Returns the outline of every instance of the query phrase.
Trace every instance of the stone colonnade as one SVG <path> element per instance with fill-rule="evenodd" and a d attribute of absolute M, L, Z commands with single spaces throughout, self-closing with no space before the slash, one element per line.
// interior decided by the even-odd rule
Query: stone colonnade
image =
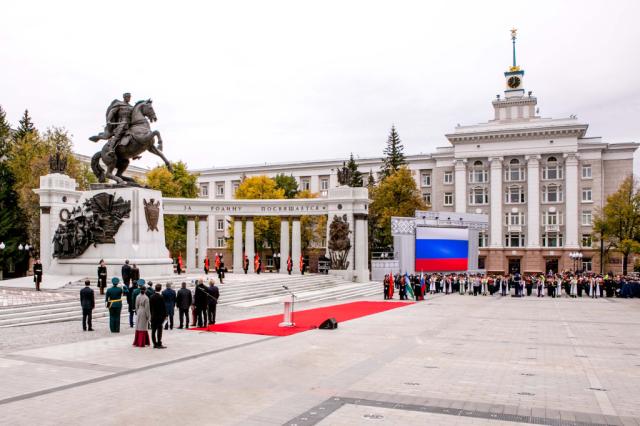
<path fill-rule="evenodd" d="M 254 260 L 255 252 L 255 232 L 253 216 L 234 216 L 233 268 L 236 272 L 242 270 L 243 260 L 243 254 L 247 256 L 249 263 L 248 272 L 255 272 Z M 186 268 L 193 270 L 202 268 L 207 251 L 209 226 L 207 222 L 208 216 L 187 216 L 187 239 Z M 300 273 L 301 239 L 301 229 L 300 216 L 285 217 L 281 217 L 280 256 L 280 273 L 287 273 L 287 259 L 290 253 L 293 265 L 293 272 Z M 243 242 L 243 227 L 244 229 L 244 245 Z M 291 231 L 289 230 L 291 219 Z M 196 221 L 198 224 L 196 233 Z"/>

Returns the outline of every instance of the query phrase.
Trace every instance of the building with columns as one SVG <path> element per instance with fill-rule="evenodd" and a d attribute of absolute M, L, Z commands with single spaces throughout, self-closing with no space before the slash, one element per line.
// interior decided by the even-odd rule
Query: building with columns
<path fill-rule="evenodd" d="M 515 63 L 515 30 L 512 34 L 513 48 L 513 64 L 504 72 L 505 88 L 492 102 L 493 117 L 485 123 L 456 126 L 453 132 L 446 134 L 449 145 L 437 148 L 432 154 L 407 155 L 408 165 L 425 200 L 435 211 L 489 214 L 489 230 L 479 235 L 479 267 L 492 272 L 541 272 L 579 268 L 600 271 L 600 255 L 592 234 L 593 217 L 604 204 L 608 195 L 616 191 L 624 178 L 633 172 L 633 155 L 639 144 L 634 142 L 608 143 L 600 137 L 586 137 L 588 125 L 575 116 L 551 118 L 539 116 L 537 98 L 524 88 L 524 70 Z M 196 170 L 199 174 L 200 196 L 204 198 L 233 199 L 234 193 L 244 176 L 266 175 L 272 177 L 282 173 L 295 176 L 300 188 L 326 196 L 328 189 L 338 187 L 336 172 L 344 160 L 320 161 L 240 166 Z M 210 248 L 223 248 L 228 234 L 227 217 L 222 213 L 207 215 L 208 237 L 206 243 Z M 382 158 L 357 158 L 359 170 L 364 173 L 380 171 Z M 621 271 L 621 260 L 613 253 L 604 271 Z M 582 253 L 581 265 L 575 265 L 569 255 L 572 251 Z"/>

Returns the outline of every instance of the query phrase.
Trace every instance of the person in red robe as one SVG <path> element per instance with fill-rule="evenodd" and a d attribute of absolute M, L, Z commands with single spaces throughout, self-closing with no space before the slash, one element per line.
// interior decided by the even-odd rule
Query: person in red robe
<path fill-rule="evenodd" d="M 208 275 L 208 273 L 210 269 L 210 262 L 208 256 L 204 258 L 204 269 L 205 275 Z"/>
<path fill-rule="evenodd" d="M 289 254 L 287 261 L 287 270 L 289 275 L 291 275 L 293 266 L 293 263 L 290 255 Z"/>
<path fill-rule="evenodd" d="M 177 260 L 177 271 L 178 275 L 180 275 L 184 269 L 183 268 L 183 262 L 181 254 L 179 254 Z"/>
<path fill-rule="evenodd" d="M 260 256 L 256 253 L 254 257 L 254 269 L 257 274 L 260 274 L 261 270 L 261 263 Z"/>
<path fill-rule="evenodd" d="M 305 267 L 304 258 L 302 254 L 300 256 L 300 271 L 302 275 L 304 275 Z"/>

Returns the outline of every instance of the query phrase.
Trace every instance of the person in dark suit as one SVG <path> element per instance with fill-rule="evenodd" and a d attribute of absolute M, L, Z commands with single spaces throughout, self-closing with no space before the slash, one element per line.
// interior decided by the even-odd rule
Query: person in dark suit
<path fill-rule="evenodd" d="M 173 329 L 174 319 L 174 313 L 176 302 L 176 292 L 172 288 L 172 283 L 166 283 L 166 288 L 162 292 L 162 296 L 164 300 L 168 318 L 168 322 L 165 324 L 164 329 Z"/>
<path fill-rule="evenodd" d="M 167 316 L 166 305 L 161 293 L 162 288 L 161 284 L 156 284 L 154 293 L 150 298 L 151 327 L 152 333 L 152 341 L 155 348 L 162 349 L 167 347 L 162 344 L 162 326 Z"/>
<path fill-rule="evenodd" d="M 200 279 L 195 289 L 194 301 L 196 313 L 197 321 L 197 327 L 207 327 L 207 312 L 208 300 L 209 296 L 208 291 L 204 284 L 202 279 Z"/>
<path fill-rule="evenodd" d="M 223 279 L 225 278 L 225 274 L 226 270 L 222 254 L 219 255 L 219 260 L 217 270 L 217 274 L 221 284 L 223 284 Z"/>
<path fill-rule="evenodd" d="M 219 288 L 215 284 L 214 280 L 210 280 L 210 284 L 208 290 L 209 294 L 208 303 L 208 322 L 210 325 L 215 324 L 216 312 L 217 304 L 219 297 Z"/>
<path fill-rule="evenodd" d="M 243 269 L 245 274 L 249 273 L 248 272 L 249 266 L 249 260 L 245 253 L 243 260 Z"/>
<path fill-rule="evenodd" d="M 132 268 L 129 264 L 129 260 L 125 260 L 125 264 L 122 266 L 121 270 L 121 274 L 123 282 L 124 285 L 128 288 L 130 284 L 131 276 L 131 272 Z"/>
<path fill-rule="evenodd" d="M 42 281 L 43 273 L 43 267 L 41 261 L 40 263 L 40 259 L 36 259 L 34 264 L 33 266 L 34 278 L 34 282 L 36 287 L 36 291 L 41 291 L 40 289 L 40 285 Z"/>
<path fill-rule="evenodd" d="M 82 325 L 84 331 L 93 331 L 92 324 L 92 311 L 95 307 L 95 300 L 94 291 L 90 287 L 90 281 L 86 279 L 85 283 L 85 287 L 80 290 L 80 302 L 82 309 Z"/>
<path fill-rule="evenodd" d="M 135 298 L 140 292 L 138 288 L 138 279 L 132 281 L 132 285 L 130 290 L 126 296 L 128 307 L 130 328 L 133 328 L 134 326 L 133 320 L 135 311 Z"/>
<path fill-rule="evenodd" d="M 132 268 L 131 269 L 131 275 L 130 277 L 132 282 L 140 279 L 140 271 L 136 264 L 133 264 Z"/>
<path fill-rule="evenodd" d="M 106 288 L 107 284 L 107 268 L 105 264 L 104 260 L 101 259 L 97 270 L 98 280 L 97 286 L 98 286 L 101 295 L 105 294 L 104 293 L 104 289 Z"/>
<path fill-rule="evenodd" d="M 176 300 L 176 304 L 178 308 L 179 312 L 179 318 L 180 324 L 178 328 L 181 329 L 183 328 L 183 324 L 186 324 L 186 328 L 189 329 L 189 312 L 192 302 L 192 294 L 190 290 L 186 286 L 186 282 L 182 282 L 181 288 L 177 293 Z"/>

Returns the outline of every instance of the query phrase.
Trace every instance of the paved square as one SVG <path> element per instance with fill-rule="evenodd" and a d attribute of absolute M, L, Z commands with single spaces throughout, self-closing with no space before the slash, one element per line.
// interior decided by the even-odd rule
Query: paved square
<path fill-rule="evenodd" d="M 288 337 L 274 337 L 176 330 L 165 332 L 166 351 L 132 348 L 132 334 L 128 327 L 117 337 L 100 332 L 96 336 L 71 332 L 69 327 L 80 328 L 80 324 L 62 323 L 11 329 L 12 333 L 70 335 L 69 343 L 28 344 L 23 337 L 21 346 L 10 345 L 11 333 L 0 333 L 0 407 L 4 424 L 87 424 L 121 424 L 128 421 L 143 424 L 365 424 L 572 424 L 640 424 L 640 306 L 635 299 L 525 299 L 461 296 L 455 294 L 343 323 L 334 331 L 315 330 Z M 219 313 L 221 321 L 279 312 L 278 305 L 255 308 L 228 307 Z M 312 302 L 300 307 L 321 306 Z M 97 328 L 107 327 L 103 319 Z"/>

